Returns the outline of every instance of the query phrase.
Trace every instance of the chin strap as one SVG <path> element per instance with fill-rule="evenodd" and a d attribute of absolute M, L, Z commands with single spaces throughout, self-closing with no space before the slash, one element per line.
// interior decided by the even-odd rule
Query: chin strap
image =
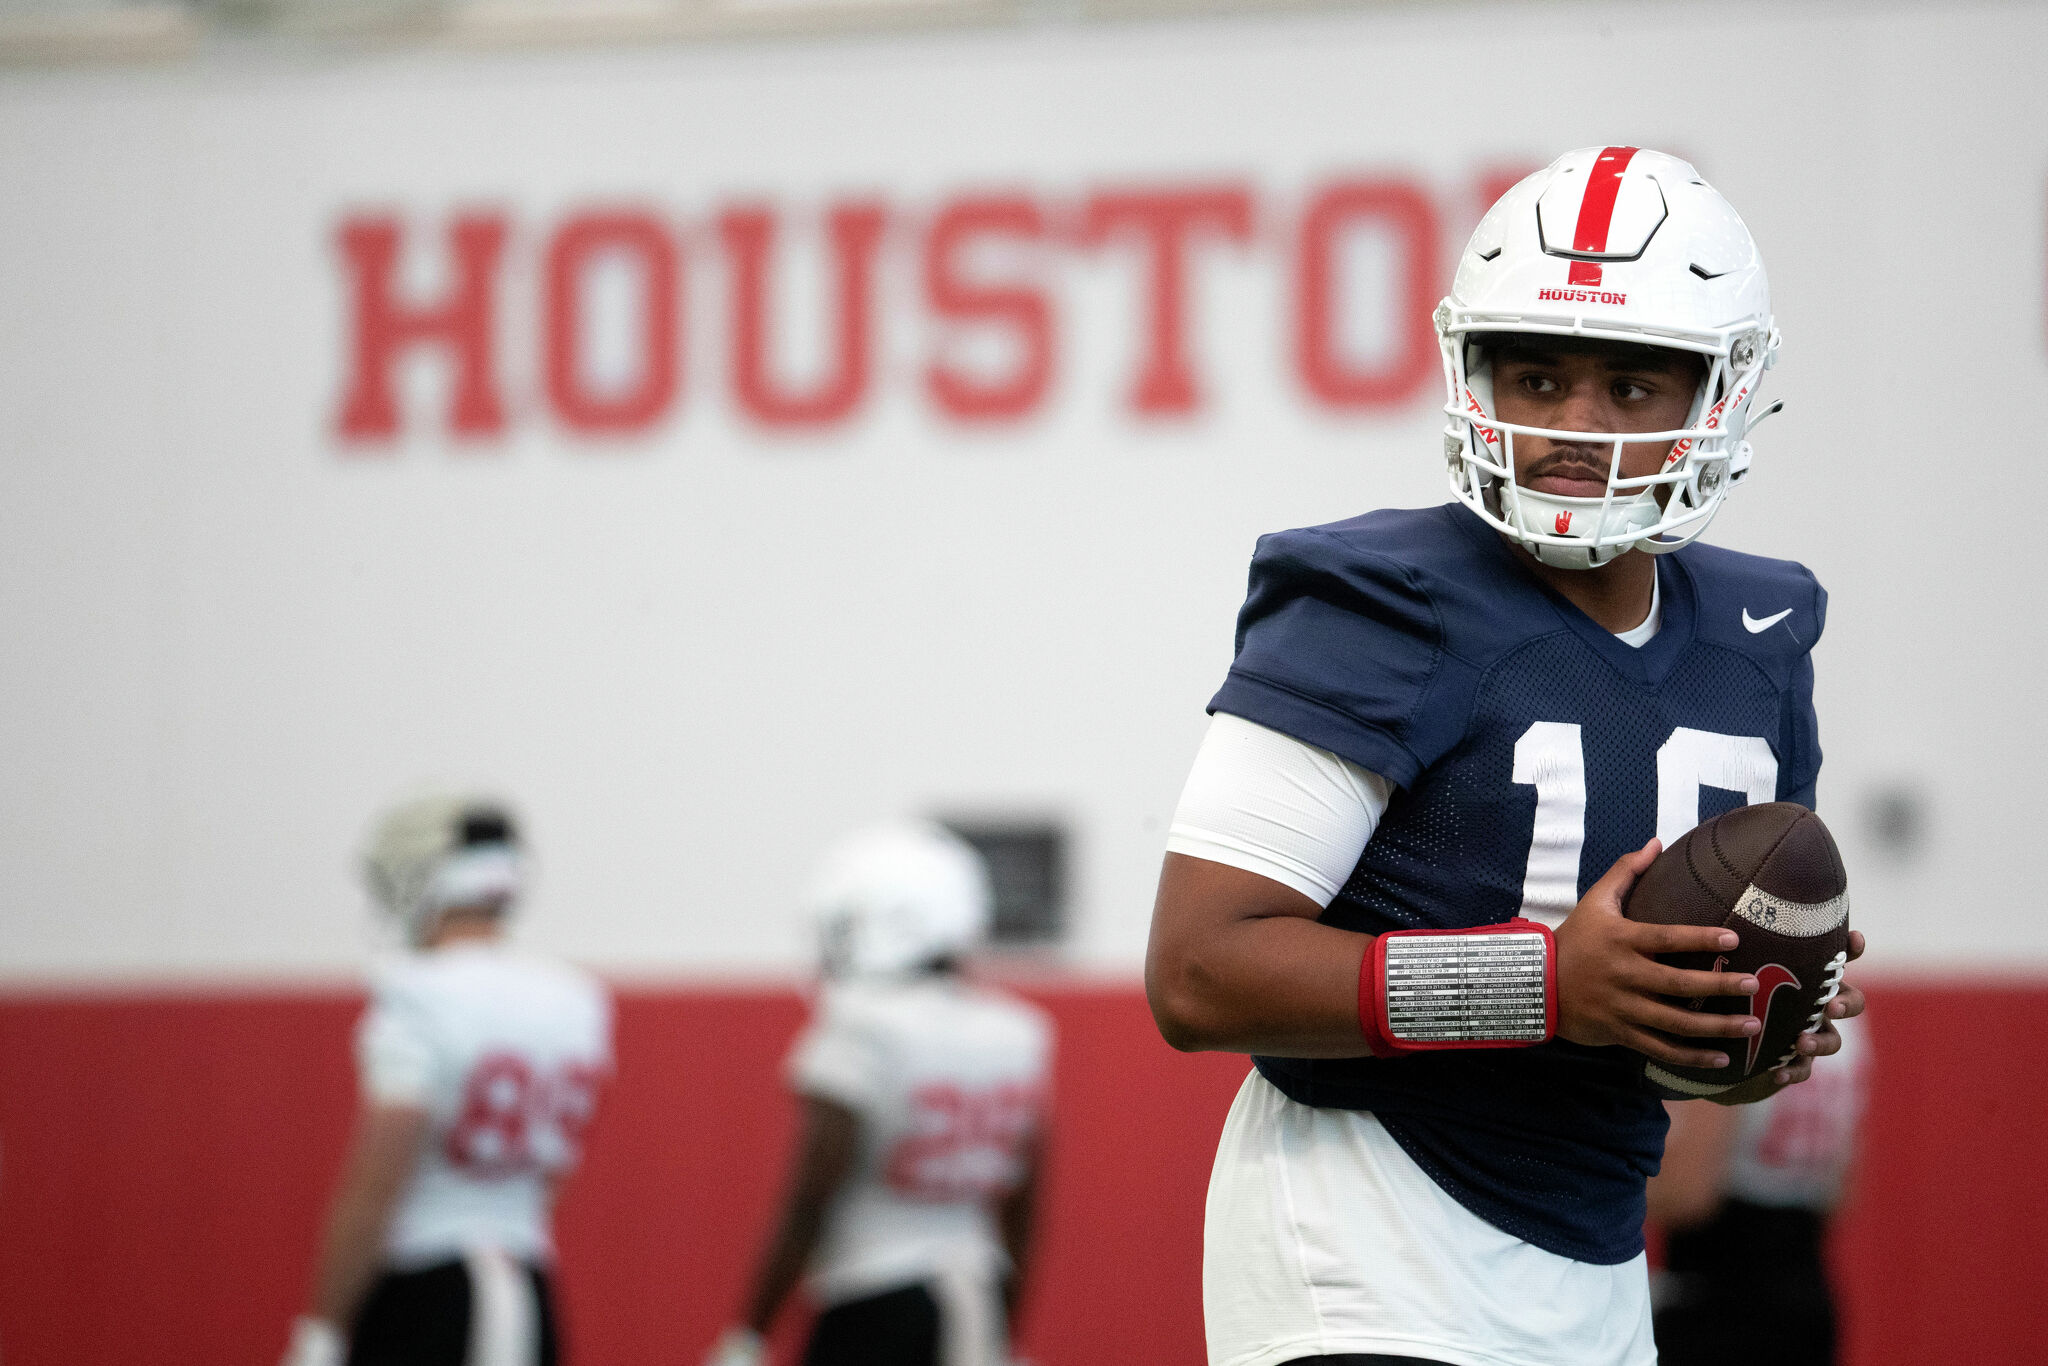
<path fill-rule="evenodd" d="M 1574 570 L 1584 570 L 1598 567 L 1618 557 L 1620 551 L 1628 547 L 1605 547 L 1611 553 L 1604 559 L 1595 558 L 1597 549 L 1589 545 L 1559 546 L 1546 543 L 1522 541 L 1521 545 L 1533 558 L 1550 567 Z"/>
<path fill-rule="evenodd" d="M 1520 917 L 1501 924 L 1461 930 L 1409 930 L 1379 934 L 1369 947 L 1361 967 L 1358 1013 L 1371 1054 L 1383 1058 L 1427 1050 L 1521 1047 L 1542 1043 L 1554 1035 L 1556 1024 L 1556 953 L 1550 928 Z"/>

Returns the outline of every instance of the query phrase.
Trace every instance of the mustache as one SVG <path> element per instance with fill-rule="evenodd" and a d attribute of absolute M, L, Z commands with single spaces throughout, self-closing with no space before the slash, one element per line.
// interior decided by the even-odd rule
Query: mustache
<path fill-rule="evenodd" d="M 1531 466 L 1523 478 L 1558 477 L 1606 482 L 1612 466 L 1612 447 L 1598 447 L 1588 444 L 1560 444 Z"/>

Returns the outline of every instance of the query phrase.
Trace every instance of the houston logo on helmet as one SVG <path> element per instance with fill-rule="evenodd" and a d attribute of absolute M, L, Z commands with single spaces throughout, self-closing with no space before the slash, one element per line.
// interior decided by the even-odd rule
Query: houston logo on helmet
<path fill-rule="evenodd" d="M 1543 287 L 1537 290 L 1538 301 L 1548 301 L 1594 303 L 1618 306 L 1627 305 L 1627 296 L 1625 292 L 1580 288 Z"/>

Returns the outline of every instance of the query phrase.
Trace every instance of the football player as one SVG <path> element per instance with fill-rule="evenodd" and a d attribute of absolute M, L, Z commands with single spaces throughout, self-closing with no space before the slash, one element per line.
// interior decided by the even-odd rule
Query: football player
<path fill-rule="evenodd" d="M 1045 1122 L 1052 1029 L 1042 1010 L 960 976 L 961 956 L 985 935 L 992 908 L 986 865 L 973 847 L 936 825 L 907 821 L 851 836 L 829 854 L 812 897 L 823 943 L 824 983 L 815 1016 L 791 1052 L 787 1075 L 802 1104 L 801 1134 L 780 1217 L 758 1267 L 742 1319 L 715 1344 L 706 1366 L 758 1366 L 776 1312 L 803 1276 L 820 1310 L 804 1356 L 805 1366 L 1000 1366 L 1030 1253 L 1034 1194 Z"/>
<path fill-rule="evenodd" d="M 1868 1090 L 1868 1041 L 1859 1020 L 1842 1020 L 1840 1051 L 1811 1081 L 1762 1103 L 1737 1109 L 1670 1102 L 1671 1122 L 1661 1169 L 1648 1185 L 1649 1219 L 1666 1233 L 1663 1277 L 1653 1282 L 1659 1366 L 1715 1366 L 1737 1360 L 1757 1366 L 1830 1366 L 1836 1359 L 1836 1315 L 1822 1248 L 1829 1220 L 1845 1194 Z"/>
<path fill-rule="evenodd" d="M 1620 900 L 1660 847 L 1705 817 L 1747 802 L 1813 802 L 1819 763 L 1809 654 L 1822 629 L 1826 595 L 1803 566 L 1709 547 L 1696 539 L 1749 466 L 1757 387 L 1779 350 L 1761 259 L 1741 218 L 1686 162 L 1651 151 L 1612 146 L 1572 152 L 1511 188 L 1479 223 L 1435 318 L 1449 392 L 1445 446 L 1453 501 L 1265 536 L 1255 551 L 1232 664 L 1174 818 L 1146 965 L 1149 999 L 1169 1043 L 1255 1055 L 1220 1142 L 1206 1207 L 1204 1304 L 1214 1366 L 1333 1360 L 1492 1366 L 1635 1366 L 1655 1360 L 1642 1238 L 1646 1178 L 1657 1166 L 1667 1119 L 1644 1060 L 1712 1067 L 1761 1026 L 1752 1015 L 1694 1013 L 1665 1000 L 1756 993 L 1753 977 L 1661 966 L 1653 954 L 1726 950 L 1732 931 L 1629 922 Z M 1839 1040 L 1824 1020 L 1774 1082 L 1799 1081 Z M 1860 1012 L 1861 994 L 1847 986 L 1825 1009 L 1829 1020 Z"/>
<path fill-rule="evenodd" d="M 505 940 L 505 915 L 520 891 L 524 862 L 513 820 L 502 803 L 480 796 L 431 796 L 396 806 L 373 828 L 363 857 L 366 878 L 377 902 L 398 921 L 413 950 L 378 970 L 356 1039 L 362 1101 L 352 1145 L 327 1219 L 310 1306 L 296 1324 L 286 1366 L 551 1366 L 558 1349 L 549 1276 L 549 1215 L 556 1191 L 577 1160 L 579 1137 L 610 1065 L 610 1006 L 603 988 L 579 970 L 513 949 Z"/>

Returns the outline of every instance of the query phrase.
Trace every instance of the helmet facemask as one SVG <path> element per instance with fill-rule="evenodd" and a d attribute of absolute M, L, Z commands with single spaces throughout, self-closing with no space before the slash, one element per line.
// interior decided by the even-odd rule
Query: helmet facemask
<path fill-rule="evenodd" d="M 1657 555 L 1679 549 L 1706 528 L 1729 489 L 1748 472 L 1749 403 L 1778 343 L 1775 331 L 1743 327 L 1718 336 L 1657 337 L 1610 328 L 1490 325 L 1447 302 L 1438 310 L 1437 324 L 1449 395 L 1445 447 L 1451 489 L 1461 502 L 1548 566 L 1577 569 L 1601 566 L 1635 547 Z M 1592 337 L 1635 345 L 1657 346 L 1699 355 L 1707 362 L 1683 426 L 1671 430 L 1624 433 L 1573 431 L 1506 422 L 1496 416 L 1490 347 L 1513 335 Z M 1515 479 L 1515 443 L 1533 436 L 1605 449 L 1608 456 L 1607 488 L 1601 497 L 1573 497 L 1526 488 Z M 1621 466 L 1626 445 L 1670 442 L 1671 449 L 1657 471 L 1625 478 Z"/>

